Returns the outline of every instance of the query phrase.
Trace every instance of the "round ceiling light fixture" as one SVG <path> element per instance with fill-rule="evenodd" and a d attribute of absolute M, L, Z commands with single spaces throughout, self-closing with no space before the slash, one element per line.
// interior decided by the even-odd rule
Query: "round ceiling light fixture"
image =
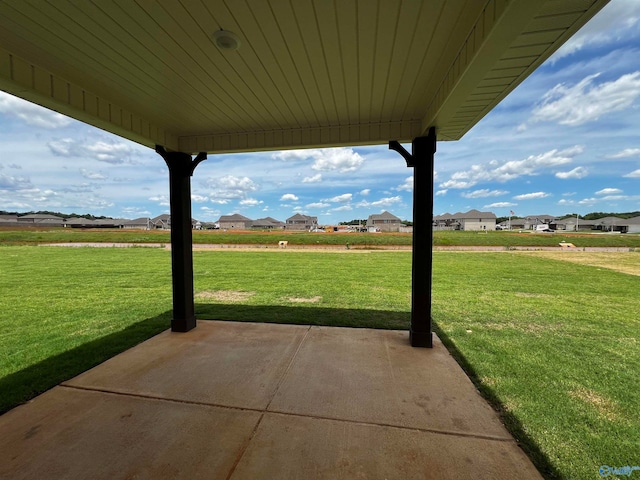
<path fill-rule="evenodd" d="M 216 45 L 219 49 L 223 50 L 227 50 L 231 51 L 236 50 L 240 47 L 241 43 L 239 37 L 231 31 L 221 29 L 213 33 L 213 37 Z"/>

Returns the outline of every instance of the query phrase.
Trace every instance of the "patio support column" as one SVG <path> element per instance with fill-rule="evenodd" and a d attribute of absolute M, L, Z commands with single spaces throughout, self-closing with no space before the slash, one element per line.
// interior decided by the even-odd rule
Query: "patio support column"
<path fill-rule="evenodd" d="M 197 165 L 207 158 L 207 153 L 200 152 L 193 161 L 191 155 L 183 152 L 167 152 L 162 146 L 156 145 L 156 152 L 162 156 L 169 168 L 170 186 L 171 244 L 173 303 L 173 315 L 170 329 L 175 332 L 186 332 L 196 327 L 194 300 L 193 273 L 192 238 L 191 194 L 190 178 Z"/>
<path fill-rule="evenodd" d="M 396 141 L 389 142 L 389 148 L 399 153 L 405 158 L 408 167 L 414 168 L 413 208 L 412 291 L 410 338 L 411 345 L 415 347 L 433 347 L 431 310 L 432 290 L 432 254 L 433 232 L 433 191 L 434 169 L 434 155 L 436 151 L 436 136 L 435 127 L 431 127 L 427 136 L 415 138 L 412 143 L 412 153 L 410 154 Z"/>

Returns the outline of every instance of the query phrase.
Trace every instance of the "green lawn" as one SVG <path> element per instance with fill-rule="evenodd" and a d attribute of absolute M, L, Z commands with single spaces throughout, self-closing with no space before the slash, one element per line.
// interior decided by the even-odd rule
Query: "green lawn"
<path fill-rule="evenodd" d="M 638 289 L 640 277 L 601 268 L 506 251 L 497 253 L 465 252 L 434 252 L 433 316 L 440 335 L 485 396 L 495 405 L 512 431 L 547 478 L 599 478 L 598 467 L 603 464 L 614 466 L 637 465 L 640 460 L 640 349 L 638 345 L 640 329 Z M 167 328 L 171 317 L 170 252 L 152 248 L 74 248 L 11 246 L 0 249 L 0 412 Z M 194 252 L 194 267 L 197 317 L 239 321 L 268 321 L 404 329 L 409 322 L 411 253 L 407 252 L 257 252 L 218 251 Z"/>

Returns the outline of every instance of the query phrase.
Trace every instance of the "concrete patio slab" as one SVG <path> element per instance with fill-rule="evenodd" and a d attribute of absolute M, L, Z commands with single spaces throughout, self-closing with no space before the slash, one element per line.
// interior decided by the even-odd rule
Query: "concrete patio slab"
<path fill-rule="evenodd" d="M 242 452 L 260 418 L 260 413 L 256 412 L 157 400 L 125 395 L 117 395 L 59 386 L 42 395 L 29 404 L 15 409 L 0 417 L 0 479 L 102 479 L 106 480 L 139 478 L 158 479 L 180 478 L 189 479 L 225 479 Z"/>
<path fill-rule="evenodd" d="M 219 478 L 229 479 L 322 478 L 409 479 L 413 478 L 538 479 L 542 478 L 437 338 L 433 350 L 409 347 L 408 332 L 309 326 L 200 321 L 196 329 L 186 333 L 164 332 L 0 417 L 0 478 L 136 479 Z"/>
<path fill-rule="evenodd" d="M 305 342 L 270 406 L 270 411 L 337 419 L 342 419 L 504 439 L 512 438 L 489 405 L 481 399 L 473 384 L 451 357 L 438 338 L 434 336 L 435 349 L 407 348 L 407 332 L 321 327 L 312 327 Z"/>
<path fill-rule="evenodd" d="M 199 327 L 181 336 L 167 331 L 142 344 L 111 359 L 100 366 L 64 383 L 64 385 L 160 398 L 242 408 L 264 409 L 275 393 L 277 386 L 308 330 L 308 326 L 245 323 L 239 324 L 223 322 L 200 322 Z"/>
<path fill-rule="evenodd" d="M 517 479 L 538 477 L 538 473 L 514 441 L 489 440 L 463 436 L 446 435 L 404 428 L 267 413 L 261 423 L 256 434 L 230 480 L 249 480 L 259 478 L 288 479 L 418 479 Z"/>

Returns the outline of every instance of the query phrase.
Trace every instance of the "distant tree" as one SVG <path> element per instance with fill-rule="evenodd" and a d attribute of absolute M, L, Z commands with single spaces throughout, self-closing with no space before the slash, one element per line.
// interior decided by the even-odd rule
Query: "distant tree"
<path fill-rule="evenodd" d="M 571 217 L 576 218 L 574 217 L 578 216 L 578 219 L 584 219 L 584 217 L 574 212 L 572 213 L 568 213 L 558 218 L 566 218 Z"/>
<path fill-rule="evenodd" d="M 583 217 L 586 220 L 595 220 L 606 217 L 612 216 L 620 218 L 632 218 L 640 215 L 640 211 L 633 211 L 635 212 L 617 213 L 594 212 L 587 214 Z"/>
<path fill-rule="evenodd" d="M 366 224 L 367 219 L 353 219 L 353 220 L 346 222 L 339 222 L 339 225 L 353 225 Z"/>
<path fill-rule="evenodd" d="M 0 215 L 11 215 L 22 216 L 35 214 L 48 215 L 54 215 L 63 218 L 76 218 L 99 219 L 112 219 L 112 217 L 102 216 L 95 216 L 91 214 L 79 214 L 73 213 L 69 214 L 58 212 L 46 210 L 31 211 L 25 212 L 12 212 L 0 210 Z"/>

